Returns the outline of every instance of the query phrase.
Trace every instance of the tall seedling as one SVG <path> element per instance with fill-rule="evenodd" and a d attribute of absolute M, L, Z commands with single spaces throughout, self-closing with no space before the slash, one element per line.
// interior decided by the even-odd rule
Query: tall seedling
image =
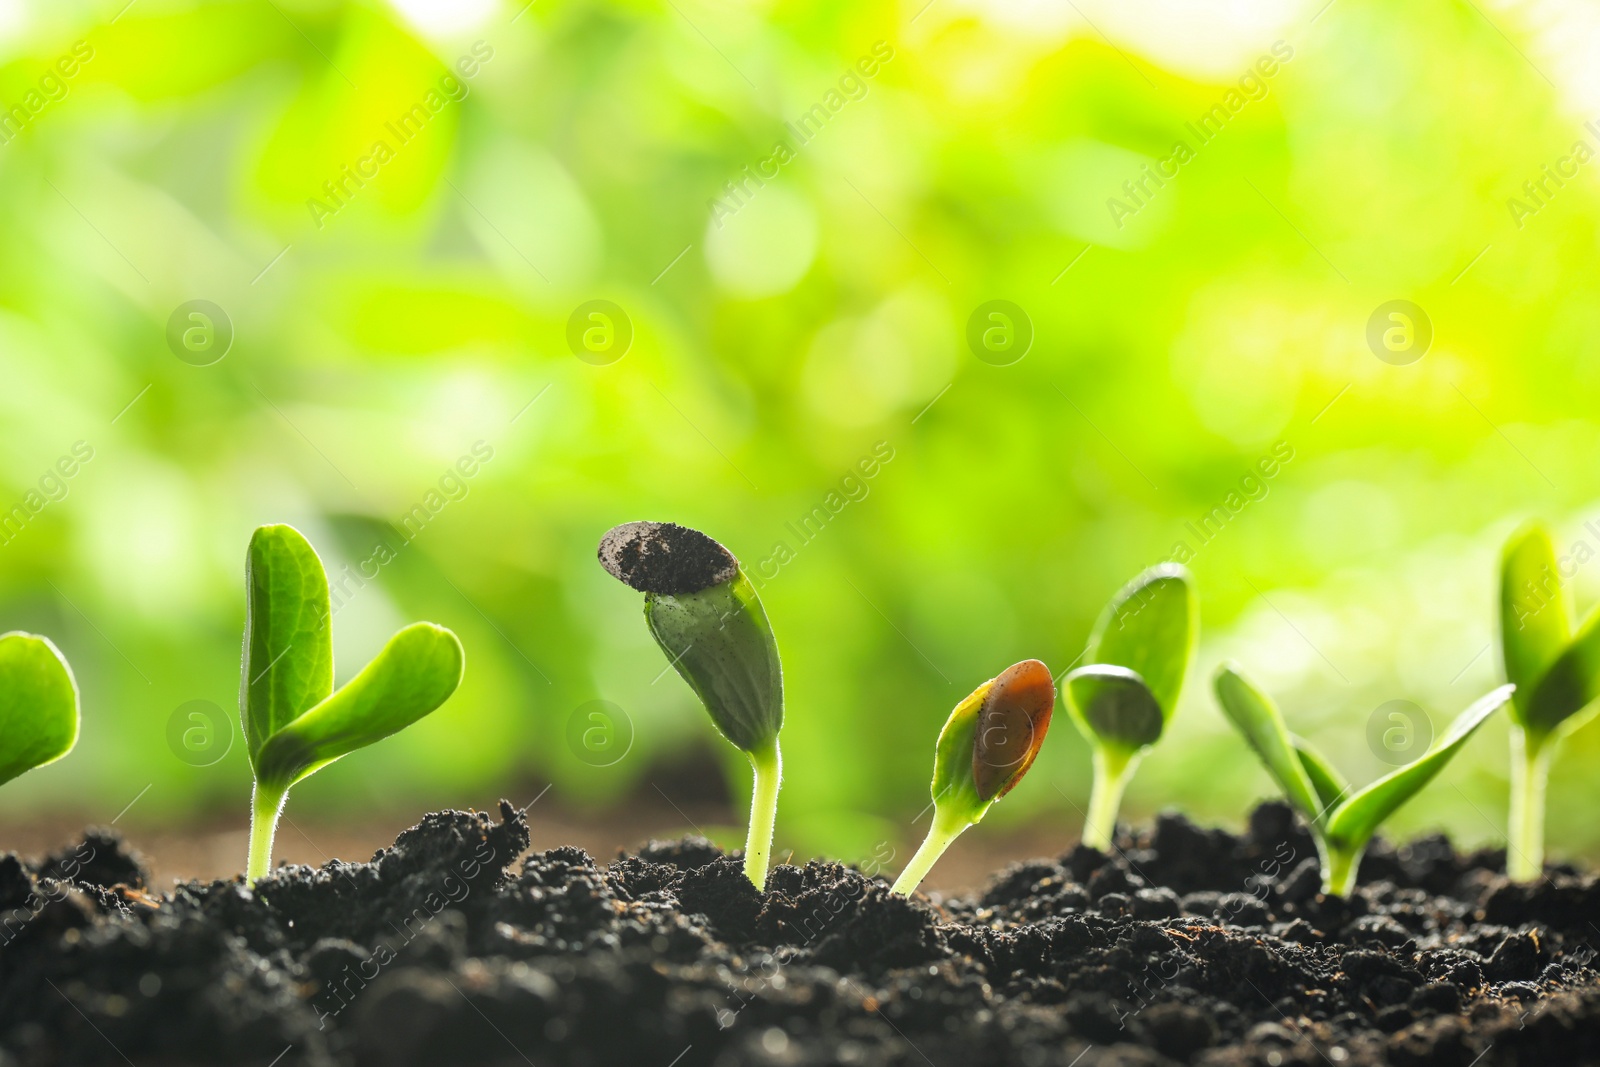
<path fill-rule="evenodd" d="M 246 564 L 247 619 L 244 637 L 240 705 L 247 748 L 255 779 L 246 879 L 251 885 L 269 871 L 275 829 L 290 787 L 335 760 L 401 730 L 438 708 L 458 687 L 465 667 L 462 647 L 454 632 L 431 623 L 414 623 L 395 634 L 378 656 L 341 688 L 334 690 L 329 587 L 321 561 L 306 539 L 289 525 L 260 526 L 250 540 Z"/>
<path fill-rule="evenodd" d="M 1218 668 L 1214 681 L 1216 697 L 1224 713 L 1243 736 L 1290 803 L 1306 821 L 1320 853 L 1323 893 L 1345 898 L 1354 890 L 1361 856 L 1380 825 L 1425 786 L 1453 759 L 1476 729 L 1511 698 L 1512 686 L 1503 686 L 1491 692 L 1462 712 L 1428 753 L 1359 790 L 1354 790 L 1331 764 L 1302 739 L 1291 736 L 1275 703 L 1230 664 Z"/>
<path fill-rule="evenodd" d="M 1561 583 L 1551 536 L 1541 524 L 1528 524 L 1514 533 L 1503 548 L 1500 582 L 1500 628 L 1502 659 L 1507 681 L 1517 686 L 1511 707 L 1511 796 L 1506 869 L 1511 878 L 1524 881 L 1537 879 L 1543 871 L 1545 795 L 1549 764 L 1565 738 L 1594 716 L 1600 691 L 1600 605 L 1596 605 L 1574 632 L 1572 607 Z"/>
<path fill-rule="evenodd" d="M 758 890 L 765 889 L 782 774 L 779 738 L 784 712 L 782 669 L 776 641 L 760 598 L 733 553 L 703 532 L 671 523 L 636 521 L 614 527 L 604 535 L 596 551 L 599 562 L 614 578 L 645 594 L 644 611 L 648 629 L 672 666 L 698 696 L 717 730 L 749 759 L 753 774 L 752 802 L 745 854 L 745 873 Z"/>
<path fill-rule="evenodd" d="M 1093 786 L 1083 834 L 1084 843 L 1103 851 L 1111 849 L 1120 801 L 1144 753 L 1161 738 L 1175 711 L 1198 634 L 1198 604 L 1189 572 L 1179 564 L 1163 564 L 1145 571 L 1117 593 L 1102 614 L 1090 638 L 1084 666 L 1068 674 L 1063 687 L 1070 716 L 1092 748 Z"/>

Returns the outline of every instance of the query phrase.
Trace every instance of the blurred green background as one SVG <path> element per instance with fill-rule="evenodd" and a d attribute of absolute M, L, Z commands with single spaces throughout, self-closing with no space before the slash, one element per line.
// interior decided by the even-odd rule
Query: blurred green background
<path fill-rule="evenodd" d="M 321 819 L 530 797 L 547 783 L 568 811 L 657 810 L 662 832 L 683 829 L 676 790 L 742 805 L 749 777 L 647 637 L 639 599 L 595 565 L 598 536 L 624 519 L 671 519 L 710 531 L 753 570 L 783 649 L 789 696 L 778 848 L 864 857 L 878 839 L 913 839 L 938 728 L 959 698 L 1018 658 L 1071 666 L 1103 601 L 1146 564 L 1187 557 L 1202 589 L 1203 643 L 1173 734 L 1143 765 L 1123 812 L 1136 820 L 1177 805 L 1201 820 L 1234 825 L 1269 785 L 1212 705 L 1205 681 L 1219 658 L 1237 658 L 1278 697 L 1289 719 L 1360 781 L 1382 772 L 1365 727 L 1385 700 L 1415 699 L 1442 725 L 1500 678 L 1493 612 L 1497 545 L 1522 517 L 1548 517 L 1563 544 L 1600 549 L 1596 335 L 1599 102 L 1589 63 L 1600 17 L 1584 3 L 1080 3 L 962 0 L 863 5 L 687 0 L 630 3 L 470 0 L 0 1 L 0 435 L 0 508 L 25 507 L 0 543 L 0 626 L 50 634 L 70 657 L 84 694 L 78 751 L 4 790 L 0 819 L 109 819 L 139 794 L 130 824 L 245 821 L 250 776 L 241 743 L 205 767 L 168 746 L 175 708 L 202 699 L 236 715 L 245 543 L 258 523 L 297 524 L 346 586 L 334 623 L 340 682 L 415 618 L 452 626 L 468 647 L 467 681 L 443 711 L 297 787 L 289 814 Z M 1507 800 L 1503 719 L 1395 820 L 1400 833 L 1443 827 L 1464 842 L 1500 841 Z M 1076 837 L 1088 788 L 1088 752 L 1062 714 L 1033 774 L 985 824 Z M 1598 850 L 1600 728 L 1577 734 L 1554 768 L 1548 836 L 1555 857 Z M 1423 358 L 1385 362 L 1368 343 L 1369 319 L 1390 300 L 1414 301 L 1432 324 Z M 1021 307 L 1033 336 L 1021 360 L 968 345 L 973 310 L 998 298 Z M 590 300 L 613 301 L 632 327 L 627 352 L 575 357 L 568 320 Z M 581 758 L 568 736 L 596 699 L 620 708 L 633 743 L 617 762 Z M 1600 566 L 1581 564 L 1570 580 L 1581 610 L 1600 597 Z M 76 446 L 93 454 L 59 482 L 49 474 Z M 210 300 L 212 335 L 183 306 Z"/>

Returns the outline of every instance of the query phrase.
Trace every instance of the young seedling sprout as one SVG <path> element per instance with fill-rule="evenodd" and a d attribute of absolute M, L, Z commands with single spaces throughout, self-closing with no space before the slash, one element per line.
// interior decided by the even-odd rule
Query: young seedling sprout
<path fill-rule="evenodd" d="M 79 697 L 73 674 L 63 656 L 49 639 L 17 631 L 0 636 L 0 785 L 28 771 L 63 758 L 75 746 L 79 730 Z"/>
<path fill-rule="evenodd" d="M 928 834 L 892 888 L 895 893 L 910 895 L 950 844 L 969 827 L 980 821 L 991 805 L 1015 787 L 1033 763 L 1048 730 L 1055 700 L 1054 679 L 1046 666 L 1036 659 L 1019 662 L 980 686 L 954 709 L 938 736 L 932 790 L 934 813 Z"/>
<path fill-rule="evenodd" d="M 1457 753 L 1480 724 L 1510 699 L 1514 686 L 1506 685 L 1494 690 L 1462 712 L 1428 753 L 1355 792 L 1342 776 L 1306 742 L 1289 734 L 1277 705 L 1232 666 L 1224 663 L 1214 678 L 1215 694 L 1224 713 L 1245 738 L 1290 803 L 1306 820 L 1320 855 L 1323 893 L 1346 898 L 1354 890 L 1359 862 L 1373 834 L 1386 819 L 1430 782 Z"/>
<path fill-rule="evenodd" d="M 329 588 L 322 562 L 303 536 L 287 524 L 258 527 L 251 539 L 246 560 L 247 612 L 241 685 L 241 710 L 247 748 L 255 779 L 246 879 L 252 885 L 269 871 L 275 829 L 290 787 L 338 758 L 394 734 L 438 708 L 457 688 L 463 675 L 463 650 L 454 632 L 430 623 L 414 623 L 395 634 L 376 658 L 340 689 L 334 690 Z"/>
<path fill-rule="evenodd" d="M 781 758 L 778 739 L 783 720 L 782 672 L 776 641 L 758 595 L 731 551 L 701 532 L 675 524 L 638 521 L 617 526 L 604 534 L 597 552 L 602 566 L 616 579 L 645 594 L 645 616 L 649 630 L 673 667 L 700 698 L 718 732 L 748 757 L 754 773 L 751 811 L 745 853 L 745 872 L 759 891 L 765 888 L 781 778 Z"/>
<path fill-rule="evenodd" d="M 1179 564 L 1164 564 L 1146 570 L 1118 592 L 1105 609 L 1093 630 L 1085 657 L 1088 664 L 1068 674 L 1062 686 L 1070 716 L 1092 748 L 1093 786 L 1082 838 L 1085 844 L 1106 852 L 1112 847 L 1120 800 L 1144 753 L 1160 739 L 1176 708 L 1198 632 L 1198 606 L 1189 572 Z"/>
<path fill-rule="evenodd" d="M 1537 879 L 1543 872 L 1545 793 L 1549 764 L 1564 738 L 1594 717 L 1600 690 L 1600 604 L 1593 608 L 1574 633 L 1571 606 L 1561 584 L 1551 537 L 1542 525 L 1530 524 L 1515 532 L 1504 547 L 1501 571 L 1500 608 L 1501 647 L 1506 679 L 1517 687 L 1511 703 L 1511 795 L 1506 873 L 1516 881 Z"/>

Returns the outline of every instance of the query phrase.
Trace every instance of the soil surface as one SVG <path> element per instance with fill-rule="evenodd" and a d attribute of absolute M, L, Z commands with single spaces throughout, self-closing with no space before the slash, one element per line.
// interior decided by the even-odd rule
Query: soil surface
<path fill-rule="evenodd" d="M 1507 884 L 1500 852 L 1458 855 L 1441 836 L 1368 851 L 1357 895 L 1345 902 L 1319 896 L 1313 844 L 1282 804 L 1262 805 L 1239 836 L 1166 815 L 1108 857 L 1081 846 L 1061 857 L 1012 865 L 975 898 L 894 898 L 883 875 L 824 861 L 773 868 L 765 895 L 744 880 L 740 861 L 698 838 L 653 843 L 606 866 L 574 847 L 528 854 L 524 815 L 504 803 L 499 813 L 431 813 L 368 862 L 280 868 L 250 891 L 238 880 L 149 888 L 143 861 L 99 830 L 37 865 L 0 857 L 0 1067 L 69 1064 L 445 1067 L 456 1064 L 687 1067 L 736 1064 L 1084 1067 L 1140 1064 L 1484 1067 L 1600 1063 L 1599 886 L 1594 875 L 1559 868 L 1531 887 Z"/>

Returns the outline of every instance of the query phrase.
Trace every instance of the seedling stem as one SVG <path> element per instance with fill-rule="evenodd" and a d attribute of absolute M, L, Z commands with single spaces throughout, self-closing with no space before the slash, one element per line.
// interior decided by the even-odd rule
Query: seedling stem
<path fill-rule="evenodd" d="M 1117 816 L 1125 789 L 1137 769 L 1141 756 L 1140 752 L 1129 752 L 1098 745 L 1092 752 L 1094 779 L 1083 835 L 1084 843 L 1102 852 L 1107 852 L 1112 848 Z"/>
<path fill-rule="evenodd" d="M 287 791 L 274 792 L 264 789 L 258 784 L 253 791 L 251 829 L 246 875 L 247 882 L 252 884 L 269 872 L 276 827 L 287 797 Z"/>
<path fill-rule="evenodd" d="M 751 811 L 745 853 L 745 873 L 758 890 L 763 890 L 768 872 L 782 770 L 781 754 L 777 738 L 774 734 L 769 745 L 746 753 L 754 773 Z"/>
<path fill-rule="evenodd" d="M 927 835 L 891 889 L 893 893 L 904 895 L 909 895 L 915 890 L 932 867 L 956 838 L 973 823 L 950 812 L 936 809 Z"/>
<path fill-rule="evenodd" d="M 1318 841 L 1322 872 L 1322 890 L 1324 894 L 1346 898 L 1350 896 L 1354 889 L 1361 859 L 1365 851 L 1365 844 L 1351 849 L 1338 848 L 1327 842 Z"/>
<path fill-rule="evenodd" d="M 1511 731 L 1511 788 L 1507 864 L 1508 876 L 1515 881 L 1534 881 L 1541 876 L 1543 869 L 1545 794 L 1550 760 L 1555 745 L 1515 724 Z"/>

